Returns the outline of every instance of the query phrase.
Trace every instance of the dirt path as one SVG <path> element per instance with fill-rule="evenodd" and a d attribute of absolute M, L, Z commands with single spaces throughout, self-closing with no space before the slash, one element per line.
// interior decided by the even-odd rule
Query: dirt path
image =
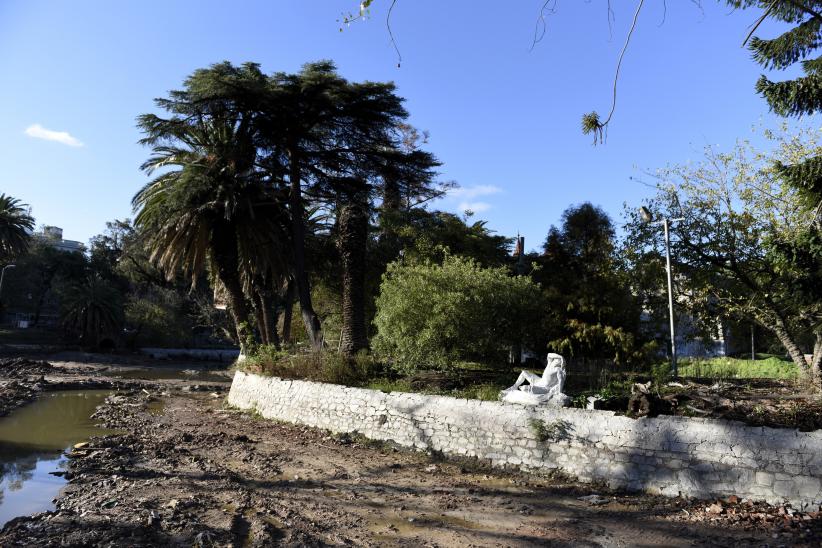
<path fill-rule="evenodd" d="M 716 545 L 739 546 L 818 545 L 809 530 L 816 522 L 790 528 L 776 527 L 775 522 L 735 521 L 723 516 L 694 518 L 697 509 L 706 505 L 646 496 L 610 496 L 605 504 L 593 506 L 577 499 L 593 492 L 562 481 L 473 469 L 464 463 L 438 462 L 430 456 L 357 440 L 332 437 L 321 431 L 274 423 L 224 408 L 224 393 L 173 393 L 158 398 L 159 390 L 148 396 L 142 389 L 110 398 L 97 414 L 106 426 L 124 429 L 125 435 L 96 439 L 71 454 L 68 485 L 57 503 L 57 511 L 11 521 L 0 533 L 0 546 L 116 545 L 121 546 L 183 545 L 188 546 L 352 545 L 377 546 L 669 546 Z"/>

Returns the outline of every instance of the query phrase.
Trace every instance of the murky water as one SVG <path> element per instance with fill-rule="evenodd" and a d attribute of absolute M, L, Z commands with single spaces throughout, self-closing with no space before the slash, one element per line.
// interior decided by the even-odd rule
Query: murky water
<path fill-rule="evenodd" d="M 61 453 L 72 445 L 95 435 L 103 435 L 111 432 L 95 426 L 91 416 L 95 409 L 111 392 L 106 390 L 56 392 L 44 394 L 34 402 L 15 411 L 0 420 L 0 526 L 17 516 L 53 509 L 52 501 L 66 481 L 50 473 L 64 467 L 66 460 Z"/>

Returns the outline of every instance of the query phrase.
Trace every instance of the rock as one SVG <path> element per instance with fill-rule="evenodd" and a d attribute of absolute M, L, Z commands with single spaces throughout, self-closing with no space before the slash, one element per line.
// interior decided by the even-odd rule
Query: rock
<path fill-rule="evenodd" d="M 156 512 L 153 510 L 151 510 L 148 517 L 147 518 L 146 523 L 147 527 L 151 527 L 157 524 L 161 521 L 160 515 Z"/>
<path fill-rule="evenodd" d="M 596 493 L 586 496 L 578 497 L 578 500 L 585 502 L 592 505 L 600 505 L 608 503 L 610 501 L 606 498 L 602 497 Z"/>
<path fill-rule="evenodd" d="M 80 449 L 88 446 L 90 444 L 87 442 L 80 442 L 73 445 L 74 450 L 75 449 Z"/>

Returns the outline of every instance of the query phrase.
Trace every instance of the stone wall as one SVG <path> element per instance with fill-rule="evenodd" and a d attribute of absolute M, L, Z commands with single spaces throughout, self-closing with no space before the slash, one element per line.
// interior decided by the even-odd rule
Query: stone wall
<path fill-rule="evenodd" d="M 609 412 L 568 408 L 536 408 L 512 404 L 403 393 L 391 393 L 303 381 L 291 381 L 236 372 L 227 402 L 242 409 L 256 409 L 263 417 L 340 432 L 356 432 L 375 440 L 390 440 L 402 446 L 440 451 L 449 455 L 476 457 L 497 466 L 515 466 L 529 471 L 560 469 L 584 482 L 598 480 L 606 482 L 610 487 L 675 496 L 679 494 L 703 498 L 735 495 L 774 503 L 790 502 L 796 509 L 816 509 L 822 502 L 822 431 L 805 433 L 794 430 L 751 427 L 736 422 L 666 416 L 635 420 Z"/>

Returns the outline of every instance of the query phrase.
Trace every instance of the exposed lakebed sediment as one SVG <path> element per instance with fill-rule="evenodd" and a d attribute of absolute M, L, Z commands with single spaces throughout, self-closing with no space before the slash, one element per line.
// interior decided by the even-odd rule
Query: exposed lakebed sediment
<path fill-rule="evenodd" d="M 15 517 L 54 509 L 53 500 L 66 482 L 64 469 L 68 463 L 63 451 L 93 436 L 98 436 L 113 432 L 98 427 L 98 419 L 92 417 L 96 409 L 109 395 L 139 390 L 143 393 L 174 390 L 224 390 L 226 377 L 218 384 L 202 385 L 183 381 L 199 376 L 199 371 L 192 370 L 184 372 L 178 368 L 153 368 L 147 376 L 165 380 L 157 382 L 140 378 L 133 373 L 141 368 L 70 362 L 51 362 L 23 357 L 0 358 L 0 527 Z"/>
<path fill-rule="evenodd" d="M 530 546 L 543 544 L 584 546 L 643 545 L 813 545 L 822 529 L 818 517 L 744 501 L 699 501 L 619 494 L 590 488 L 561 477 L 550 478 L 488 470 L 470 462 L 441 461 L 437 455 L 412 452 L 347 436 L 334 437 L 323 431 L 261 420 L 225 407 L 223 386 L 192 382 L 155 380 L 114 388 L 91 418 L 101 426 L 119 432 L 93 438 L 69 451 L 64 468 L 66 484 L 52 510 L 12 520 L 0 532 L 1 546 L 243 546 L 347 544 L 373 546 L 396 545 L 475 545 Z"/>

